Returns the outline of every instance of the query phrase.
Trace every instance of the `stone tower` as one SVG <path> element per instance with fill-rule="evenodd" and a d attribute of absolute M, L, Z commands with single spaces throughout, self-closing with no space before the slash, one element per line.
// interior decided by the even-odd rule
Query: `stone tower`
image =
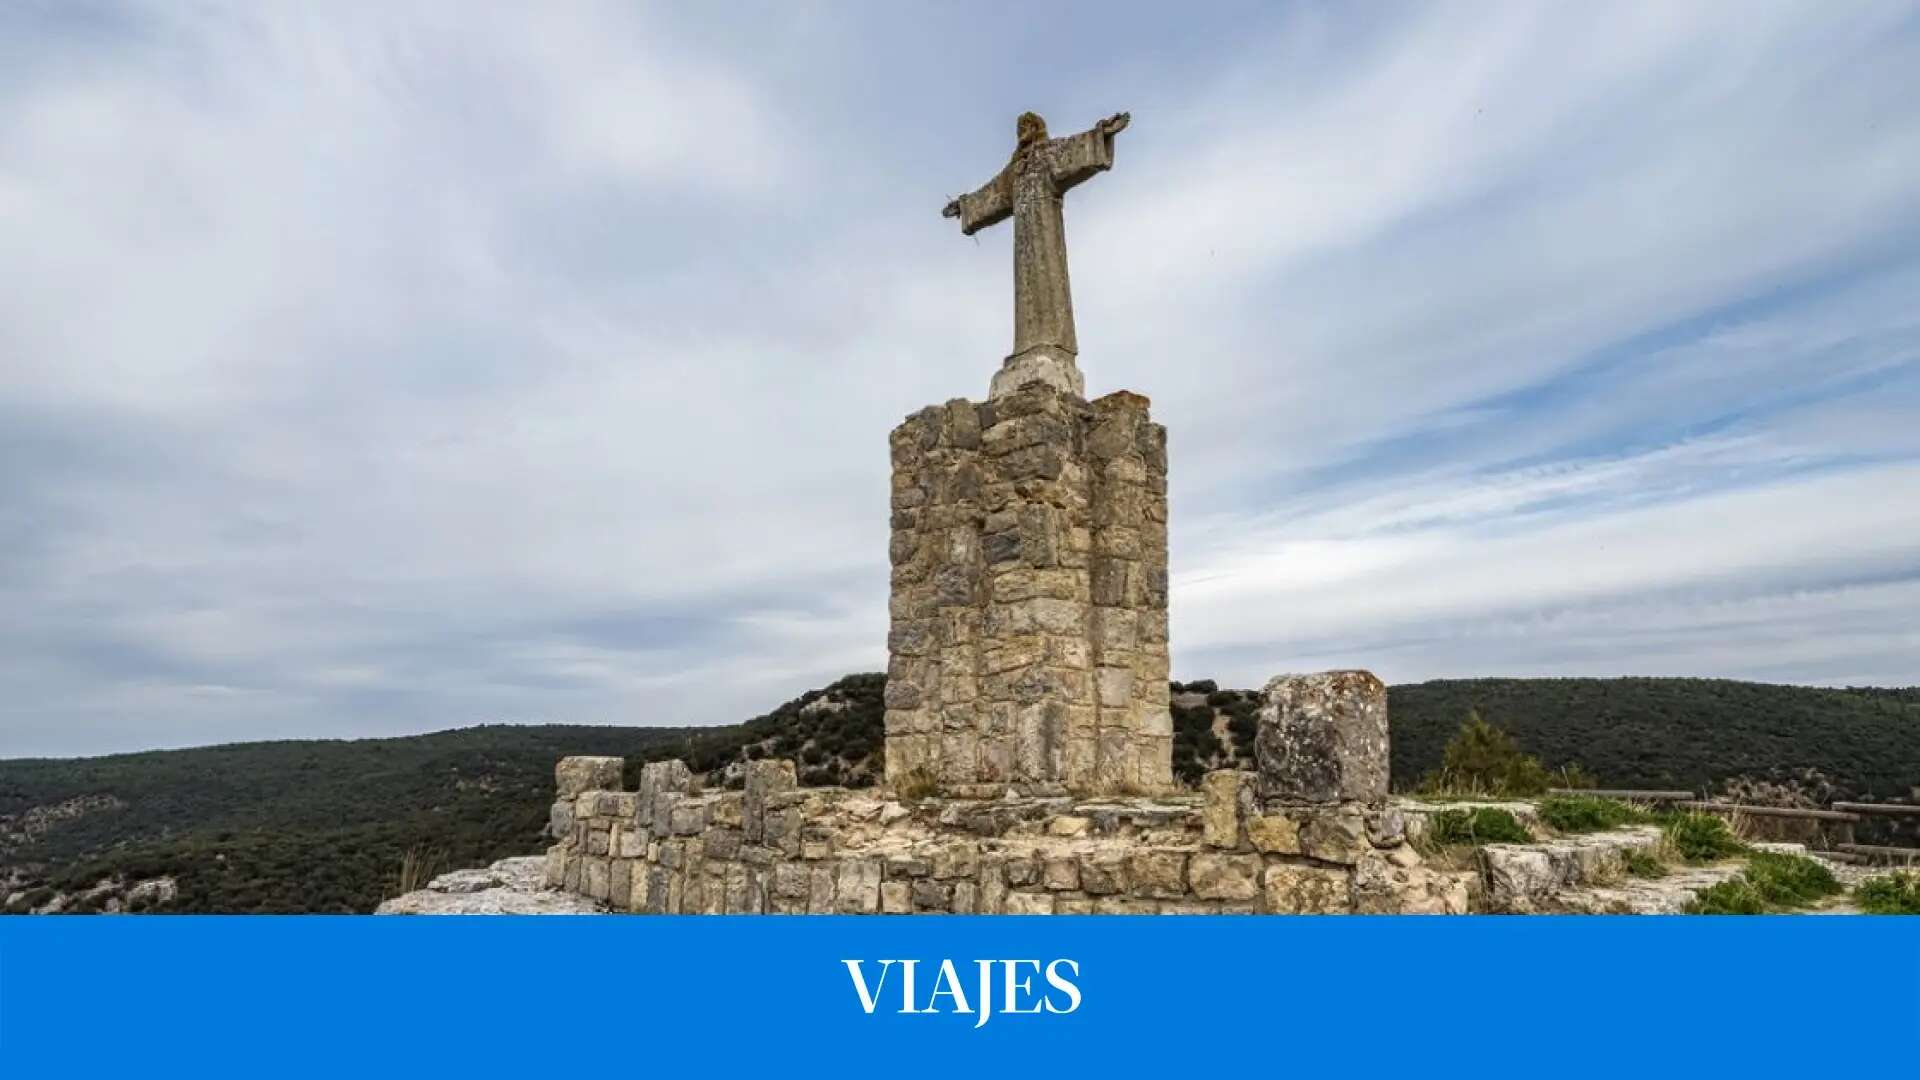
<path fill-rule="evenodd" d="M 892 432 L 892 582 L 886 724 L 886 771 L 891 784 L 934 783 L 946 794 L 1150 792 L 1171 786 L 1167 592 L 1166 429 L 1150 421 L 1147 398 L 1121 391 L 1091 402 L 1040 380 L 1007 390 L 985 403 L 957 400 L 916 413 Z"/>

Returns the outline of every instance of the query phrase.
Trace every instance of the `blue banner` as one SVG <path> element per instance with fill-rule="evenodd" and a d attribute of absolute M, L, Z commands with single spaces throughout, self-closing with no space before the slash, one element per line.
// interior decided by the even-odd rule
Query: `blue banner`
<path fill-rule="evenodd" d="M 1850 1075 L 1857 1068 L 1911 1076 L 1920 1046 L 1920 919 L 1856 917 L 1700 918 L 851 917 L 526 918 L 0 918 L 0 1076 L 108 1075 L 279 1076 L 294 1075 L 647 1076 L 669 1066 L 792 1075 L 1188 1075 L 1243 1068 L 1248 1076 L 1591 1076 Z"/>

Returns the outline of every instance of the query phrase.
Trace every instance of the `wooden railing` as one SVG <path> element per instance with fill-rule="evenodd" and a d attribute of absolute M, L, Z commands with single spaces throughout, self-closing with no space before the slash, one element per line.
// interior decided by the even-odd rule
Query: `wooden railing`
<path fill-rule="evenodd" d="M 1663 790 L 1550 788 L 1547 794 L 1567 796 L 1588 796 L 1638 802 L 1666 803 L 1694 799 L 1694 791 Z"/>

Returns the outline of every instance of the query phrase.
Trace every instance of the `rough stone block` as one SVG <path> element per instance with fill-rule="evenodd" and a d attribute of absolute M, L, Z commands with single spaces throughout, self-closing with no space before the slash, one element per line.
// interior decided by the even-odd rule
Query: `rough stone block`
<path fill-rule="evenodd" d="M 616 858 L 611 861 L 609 871 L 610 873 L 608 903 L 617 910 L 624 910 L 629 906 L 631 895 L 631 879 L 634 861 L 626 858 Z"/>
<path fill-rule="evenodd" d="M 777 793 L 792 791 L 797 787 L 796 771 L 793 761 L 781 759 L 760 759 L 747 762 L 742 801 L 742 821 L 746 838 L 749 842 L 758 843 L 765 839 L 767 813 L 769 798 Z"/>
<path fill-rule="evenodd" d="M 1005 899 L 1005 913 L 1009 915 L 1052 915 L 1055 910 L 1055 898 L 1049 893 L 1022 892 L 1009 893 Z"/>
<path fill-rule="evenodd" d="M 837 874 L 834 864 L 813 865 L 811 872 L 807 906 L 807 911 L 811 913 L 830 913 L 834 910 Z"/>
<path fill-rule="evenodd" d="M 1129 853 L 1127 864 L 1130 890 L 1135 895 L 1153 898 L 1169 899 L 1183 897 L 1186 892 L 1186 876 L 1187 853 L 1176 850 L 1140 850 Z"/>
<path fill-rule="evenodd" d="M 1249 841 L 1256 850 L 1272 854 L 1301 854 L 1300 821 L 1286 814 L 1255 814 L 1246 818 L 1245 827 Z"/>
<path fill-rule="evenodd" d="M 915 910 L 943 912 L 950 910 L 953 892 L 948 886 L 936 881 L 920 877 L 909 884 L 902 881 L 902 885 L 909 888 L 912 904 Z"/>
<path fill-rule="evenodd" d="M 1203 811 L 1203 842 L 1210 847 L 1237 848 L 1243 843 L 1242 819 L 1247 810 L 1251 808 L 1254 778 L 1252 773 L 1239 770 L 1215 770 L 1202 777 Z"/>
<path fill-rule="evenodd" d="M 663 793 L 687 794 L 691 789 L 691 772 L 682 760 L 673 759 L 666 761 L 648 763 L 642 766 L 638 788 L 639 804 L 644 807 L 655 805 L 656 798 Z"/>
<path fill-rule="evenodd" d="M 583 890 L 590 898 L 604 902 L 609 899 L 610 889 L 610 861 L 603 857 L 589 857 L 584 863 Z"/>
<path fill-rule="evenodd" d="M 707 826 L 707 804 L 690 801 L 684 801 L 670 809 L 669 832 L 674 835 L 694 835 L 703 831 Z"/>
<path fill-rule="evenodd" d="M 1275 862 L 1265 868 L 1263 879 L 1263 911 L 1274 914 L 1338 914 L 1350 912 L 1352 906 L 1350 874 L 1344 869 Z"/>
<path fill-rule="evenodd" d="M 1400 845 L 1406 840 L 1406 823 L 1404 813 L 1396 807 L 1369 812 L 1365 818 L 1368 841 L 1377 848 L 1390 849 Z"/>
<path fill-rule="evenodd" d="M 775 865 L 773 872 L 773 892 L 776 897 L 804 900 L 808 896 L 810 885 L 811 869 L 807 864 L 799 862 L 782 862 Z"/>
<path fill-rule="evenodd" d="M 1369 671 L 1337 671 L 1316 674 L 1277 676 L 1264 689 L 1256 740 L 1260 798 L 1270 802 L 1290 803 L 1381 802 L 1387 797 L 1389 753 L 1386 687 Z"/>
<path fill-rule="evenodd" d="M 547 835 L 555 840 L 564 838 L 572 831 L 574 820 L 574 799 L 570 796 L 558 799 L 553 803 L 550 811 Z"/>
<path fill-rule="evenodd" d="M 624 758 L 608 756 L 571 756 L 560 759 L 555 768 L 556 789 L 560 797 L 568 798 L 589 790 L 619 791 L 623 785 L 621 780 Z"/>
<path fill-rule="evenodd" d="M 1126 855 L 1120 850 L 1106 850 L 1083 854 L 1080 858 L 1079 878 L 1081 890 L 1091 895 L 1110 895 L 1127 891 Z"/>
<path fill-rule="evenodd" d="M 1080 871 L 1077 859 L 1071 856 L 1047 858 L 1042 865 L 1041 883 L 1045 889 L 1057 891 L 1072 891 L 1080 888 Z"/>
<path fill-rule="evenodd" d="M 1356 811 L 1325 811 L 1307 815 L 1300 828 L 1300 846 L 1302 854 L 1325 861 L 1351 865 L 1370 849 L 1362 814 Z"/>
<path fill-rule="evenodd" d="M 1193 895 L 1201 899 L 1236 901 L 1253 900 L 1261 894 L 1262 859 L 1259 855 L 1201 852 L 1192 856 L 1189 862 L 1188 877 Z"/>

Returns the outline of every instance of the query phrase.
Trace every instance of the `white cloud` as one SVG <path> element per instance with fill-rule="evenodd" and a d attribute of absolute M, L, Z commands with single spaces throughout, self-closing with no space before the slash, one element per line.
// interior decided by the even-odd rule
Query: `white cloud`
<path fill-rule="evenodd" d="M 886 429 L 923 403 L 983 391 L 1008 338 L 1007 230 L 964 242 L 936 214 L 943 197 L 984 178 L 1011 147 L 1001 99 L 1043 104 L 1061 134 L 1117 107 L 1135 112 L 1115 170 L 1070 197 L 1076 302 L 1090 388 L 1143 390 L 1172 430 L 1176 656 L 1181 674 L 1250 681 L 1287 665 L 1372 662 L 1390 676 L 1675 670 L 1801 680 L 1912 681 L 1915 470 L 1920 121 L 1910 108 L 1920 46 L 1898 4 L 1814 14 L 1802 5 L 1466 6 L 1391 12 L 1292 9 L 1249 29 L 1148 9 L 1119 22 L 1067 10 L 991 31 L 959 18 L 783 12 L 750 26 L 708 24 L 691 10 L 571 3 L 531 11 L 455 5 L 116 9 L 95 25 L 13 14 L 0 61 L 0 368 L 0 756 L 252 737 L 390 732 L 506 718 L 679 724 L 737 719 L 884 655 Z"/>

